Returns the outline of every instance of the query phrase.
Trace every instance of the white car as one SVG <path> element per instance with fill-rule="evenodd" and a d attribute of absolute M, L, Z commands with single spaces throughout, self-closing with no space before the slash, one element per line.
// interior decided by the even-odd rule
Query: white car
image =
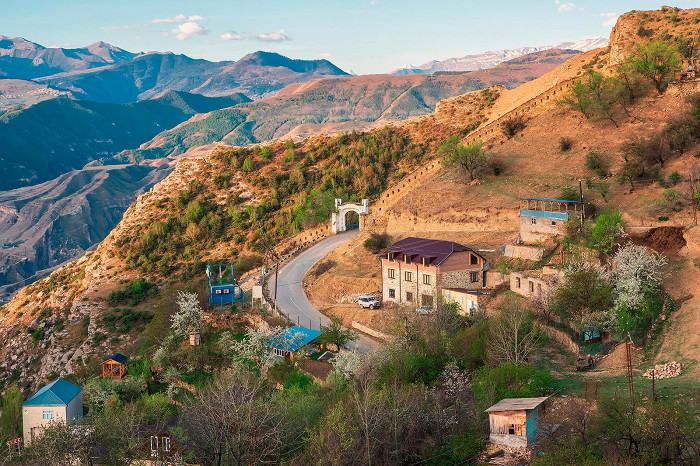
<path fill-rule="evenodd" d="M 358 303 L 360 307 L 364 308 L 375 309 L 381 307 L 381 301 L 374 296 L 370 295 L 365 295 L 358 298 Z"/>

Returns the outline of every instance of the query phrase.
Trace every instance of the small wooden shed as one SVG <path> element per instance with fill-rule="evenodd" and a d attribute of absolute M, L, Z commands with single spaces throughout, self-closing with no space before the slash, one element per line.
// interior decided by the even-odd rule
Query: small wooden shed
<path fill-rule="evenodd" d="M 127 366 L 127 362 L 128 358 L 120 353 L 116 353 L 102 362 L 102 374 L 103 378 L 110 377 L 114 379 L 121 379 L 126 374 Z"/>
<path fill-rule="evenodd" d="M 490 441 L 495 444 L 500 444 L 512 447 L 523 448 L 530 446 L 536 439 L 539 433 L 539 419 L 542 414 L 542 406 L 548 397 L 536 397 L 532 398 L 508 398 L 500 401 L 486 410 L 489 414 L 490 428 Z"/>

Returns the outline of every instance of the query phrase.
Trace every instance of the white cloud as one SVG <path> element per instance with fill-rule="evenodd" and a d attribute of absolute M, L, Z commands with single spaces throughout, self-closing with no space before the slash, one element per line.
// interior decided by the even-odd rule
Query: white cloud
<path fill-rule="evenodd" d="M 221 40 L 227 41 L 236 40 L 243 40 L 243 36 L 242 36 L 235 31 L 231 30 L 227 30 L 229 31 L 226 31 L 220 35 Z"/>
<path fill-rule="evenodd" d="M 114 25 L 110 26 L 103 26 L 99 28 L 102 30 L 110 31 L 119 30 L 126 30 L 131 29 L 135 27 L 135 25 Z"/>
<path fill-rule="evenodd" d="M 194 35 L 205 35 L 209 33 L 208 29 L 203 27 L 195 21 L 190 21 L 179 25 L 177 28 L 171 31 L 177 35 L 175 37 L 179 40 L 185 40 Z"/>
<path fill-rule="evenodd" d="M 602 26 L 606 27 L 615 26 L 616 22 L 617 22 L 618 16 L 616 16 L 607 20 L 602 23 Z"/>
<path fill-rule="evenodd" d="M 571 2 L 562 3 L 558 0 L 555 0 L 555 4 L 558 5 L 558 11 L 559 13 L 563 13 L 577 9 L 577 7 L 575 3 Z"/>
<path fill-rule="evenodd" d="M 287 35 L 285 33 L 284 29 L 280 29 L 280 30 L 267 33 L 260 33 L 255 35 L 254 38 L 260 41 L 267 42 L 272 42 L 291 41 L 292 39 Z"/>
<path fill-rule="evenodd" d="M 318 56 L 321 58 L 326 58 L 331 57 L 331 54 L 326 52 L 322 53 L 321 52 Z"/>
<path fill-rule="evenodd" d="M 599 16 L 602 17 L 617 17 L 618 15 L 616 13 L 612 12 L 609 12 L 605 13 L 600 13 Z"/>
<path fill-rule="evenodd" d="M 152 25 L 153 24 L 181 23 L 199 21 L 204 21 L 208 19 L 199 15 L 191 16 L 186 16 L 183 14 L 179 14 L 175 16 L 168 18 L 159 18 L 151 20 Z"/>

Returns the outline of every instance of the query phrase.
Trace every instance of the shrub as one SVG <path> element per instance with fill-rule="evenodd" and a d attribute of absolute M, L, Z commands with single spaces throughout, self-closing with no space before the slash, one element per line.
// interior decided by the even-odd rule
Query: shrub
<path fill-rule="evenodd" d="M 266 161 L 270 158 L 272 154 L 272 149 L 268 146 L 262 146 L 260 149 L 259 156 L 261 160 Z"/>
<path fill-rule="evenodd" d="M 329 270 L 337 264 L 335 261 L 331 260 L 326 260 L 318 264 L 318 265 L 313 272 L 313 275 L 317 277 L 321 275 Z"/>
<path fill-rule="evenodd" d="M 388 234 L 384 234 L 372 233 L 370 237 L 364 241 L 364 247 L 370 251 L 375 254 L 388 247 L 391 242 L 391 238 Z"/>
<path fill-rule="evenodd" d="M 497 158 L 492 157 L 488 160 L 488 164 L 490 168 L 495 176 L 500 176 L 498 175 L 502 174 L 505 169 L 505 164 L 502 160 Z"/>
<path fill-rule="evenodd" d="M 137 311 L 130 309 L 124 309 L 114 308 L 111 313 L 102 317 L 102 321 L 109 331 L 112 332 L 128 333 L 133 328 L 142 323 L 148 323 L 153 319 L 154 314 L 148 311 Z"/>
<path fill-rule="evenodd" d="M 572 147 L 574 143 L 573 139 L 567 137 L 563 137 L 559 139 L 559 143 L 560 151 L 564 152 L 569 151 Z"/>
<path fill-rule="evenodd" d="M 609 161 L 603 154 L 595 152 L 589 152 L 586 157 L 586 167 L 594 171 L 598 176 L 603 177 L 607 177 L 609 173 Z"/>
<path fill-rule="evenodd" d="M 242 168 L 244 172 L 248 173 L 252 172 L 255 168 L 253 161 L 250 158 L 246 158 L 243 163 Z"/>
<path fill-rule="evenodd" d="M 254 254 L 250 255 L 243 255 L 235 262 L 234 267 L 235 270 L 238 275 L 238 279 L 244 273 L 261 266 L 263 262 L 262 256 Z"/>
<path fill-rule="evenodd" d="M 592 232 L 590 240 L 590 246 L 607 254 L 611 252 L 618 239 L 621 237 L 623 231 L 622 216 L 620 212 L 605 208 L 601 213 L 596 220 L 595 226 Z"/>
<path fill-rule="evenodd" d="M 681 180 L 681 175 L 676 171 L 675 171 L 669 175 L 669 181 L 674 185 L 678 184 Z"/>
<path fill-rule="evenodd" d="M 155 284 L 149 282 L 142 278 L 138 278 L 118 289 L 111 292 L 109 295 L 107 300 L 110 305 L 115 306 L 119 304 L 129 303 L 134 306 L 142 302 L 148 298 L 157 294 L 157 288 Z"/>
<path fill-rule="evenodd" d="M 526 127 L 525 122 L 522 116 L 514 116 L 506 119 L 501 123 L 501 129 L 504 135 L 509 139 L 513 138 L 517 133 L 521 131 Z"/>

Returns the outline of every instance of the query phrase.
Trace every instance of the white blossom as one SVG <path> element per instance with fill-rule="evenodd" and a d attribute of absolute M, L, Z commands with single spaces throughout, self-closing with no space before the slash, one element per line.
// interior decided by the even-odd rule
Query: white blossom
<path fill-rule="evenodd" d="M 629 308 L 639 307 L 643 302 L 646 293 L 655 291 L 660 285 L 663 279 L 661 269 L 667 262 L 663 256 L 649 250 L 645 247 L 629 243 L 623 247 L 614 255 L 613 260 L 612 282 L 619 302 L 625 302 Z"/>
<path fill-rule="evenodd" d="M 340 351 L 331 362 L 335 369 L 335 371 L 342 375 L 344 378 L 349 379 L 356 374 L 358 370 L 362 367 L 363 361 L 363 357 L 357 353 L 349 351 Z"/>
<path fill-rule="evenodd" d="M 172 328 L 177 334 L 186 335 L 199 332 L 201 329 L 204 316 L 204 310 L 200 307 L 197 295 L 194 293 L 179 292 L 177 302 L 179 309 L 172 317 Z"/>

